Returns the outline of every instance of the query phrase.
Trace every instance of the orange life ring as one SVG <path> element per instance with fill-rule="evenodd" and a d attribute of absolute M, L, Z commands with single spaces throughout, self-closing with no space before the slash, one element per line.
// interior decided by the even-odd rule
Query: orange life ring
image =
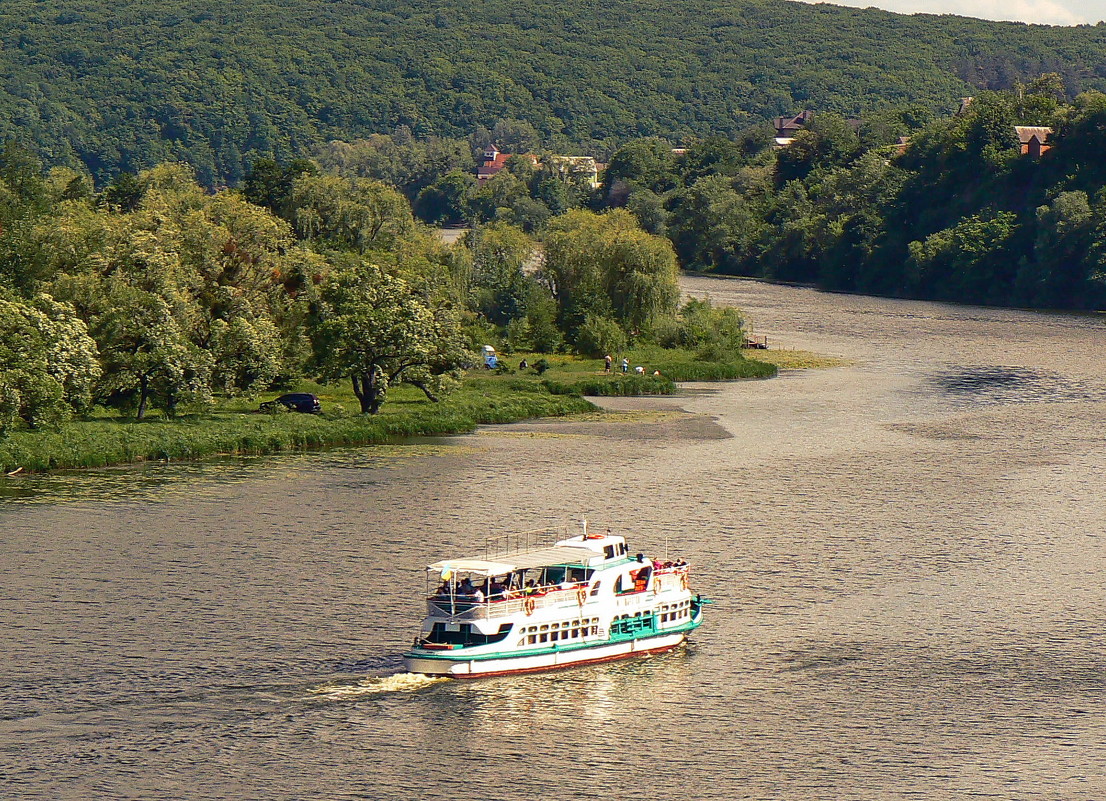
<path fill-rule="evenodd" d="M 587 596 L 587 588 L 582 587 L 577 590 L 577 599 L 578 603 L 581 607 L 585 604 Z"/>
<path fill-rule="evenodd" d="M 535 607 L 535 600 L 531 597 L 527 597 L 524 601 L 524 611 L 527 616 L 531 615 L 534 611 Z"/>

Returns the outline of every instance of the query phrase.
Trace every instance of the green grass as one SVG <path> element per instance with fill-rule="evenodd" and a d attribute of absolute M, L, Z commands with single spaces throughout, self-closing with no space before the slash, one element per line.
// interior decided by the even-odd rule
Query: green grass
<path fill-rule="evenodd" d="M 437 405 L 402 392 L 375 417 L 336 410 L 320 416 L 289 413 L 267 414 L 244 410 L 257 407 L 255 402 L 230 401 L 210 413 L 173 419 L 155 418 L 141 422 L 109 415 L 67 424 L 57 431 L 21 431 L 0 441 L 0 468 L 6 473 L 20 468 L 29 472 L 57 469 L 96 467 L 154 460 L 193 460 L 217 455 L 260 454 L 327 446 L 377 444 L 413 436 L 439 436 L 473 431 L 480 424 L 503 423 L 532 418 L 559 416 L 593 410 L 591 403 L 576 395 L 554 396 L 539 385 L 535 391 L 517 392 L 494 388 L 477 390 L 469 386 Z M 344 393 L 328 386 L 322 403 L 328 408 L 327 398 L 344 398 Z M 305 391 L 319 388 L 308 385 Z"/>
<path fill-rule="evenodd" d="M 508 358 L 515 367 L 500 374 L 482 369 L 469 372 L 461 389 L 437 404 L 431 402 L 417 389 L 403 386 L 392 388 L 379 415 L 364 417 L 348 383 L 327 385 L 304 382 L 295 389 L 319 395 L 325 414 L 318 415 L 258 413 L 258 401 L 279 395 L 271 392 L 260 399 L 224 399 L 212 411 L 169 419 L 156 414 L 141 422 L 104 410 L 87 420 L 71 422 L 54 431 L 17 431 L 0 440 L 0 469 L 5 473 L 20 469 L 26 472 L 96 467 L 156 460 L 193 460 L 219 455 L 250 455 L 331 446 L 379 444 L 410 436 L 441 436 L 472 431 L 479 425 L 582 413 L 596 408 L 581 396 L 672 394 L 676 381 L 717 380 L 775 375 L 775 365 L 743 361 L 732 365 L 696 362 L 692 353 L 656 349 L 629 353 L 631 364 L 646 367 L 647 375 L 604 374 L 602 360 L 520 353 Z M 551 365 L 540 377 L 532 368 L 520 371 L 516 366 L 524 354 L 531 364 L 544 357 Z"/>
<path fill-rule="evenodd" d="M 730 362 L 702 362 L 692 352 L 651 347 L 637 349 L 616 356 L 612 373 L 604 373 L 603 359 L 585 359 L 569 356 L 542 356 L 538 354 L 518 354 L 502 359 L 513 367 L 512 375 L 523 376 L 536 375 L 532 365 L 542 358 L 551 364 L 541 378 L 551 393 L 576 393 L 587 396 L 667 395 L 675 391 L 677 382 L 730 380 L 774 377 L 777 373 L 776 365 L 759 360 L 741 359 Z M 523 356 L 531 366 L 526 371 L 517 371 L 517 365 Z M 623 357 L 628 359 L 630 366 L 628 374 L 621 373 L 620 364 Z M 633 369 L 640 365 L 644 370 L 644 375 L 637 375 Z M 485 380 L 504 377 L 500 376 L 485 376 Z M 653 376 L 655 370 L 661 376 Z"/>

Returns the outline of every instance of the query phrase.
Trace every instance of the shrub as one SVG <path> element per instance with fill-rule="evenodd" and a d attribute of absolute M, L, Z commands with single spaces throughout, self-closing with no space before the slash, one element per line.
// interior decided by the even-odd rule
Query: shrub
<path fill-rule="evenodd" d="M 627 348 L 628 342 L 625 331 L 612 318 L 589 314 L 576 333 L 576 349 L 578 353 L 596 358 L 609 354 L 623 351 Z"/>

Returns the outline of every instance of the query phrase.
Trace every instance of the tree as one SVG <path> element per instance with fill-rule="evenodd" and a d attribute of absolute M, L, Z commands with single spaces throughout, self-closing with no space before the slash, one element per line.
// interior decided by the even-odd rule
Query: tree
<path fill-rule="evenodd" d="M 828 113 L 815 116 L 808 127 L 798 132 L 790 144 L 779 152 L 777 159 L 777 184 L 781 186 L 790 180 L 803 179 L 816 168 L 842 165 L 847 163 L 858 154 L 860 147 L 859 138 L 848 122 L 840 115 Z"/>
<path fill-rule="evenodd" d="M 413 231 L 414 223 L 408 201 L 396 190 L 372 179 L 311 175 L 303 175 L 293 182 L 288 205 L 291 220 L 299 236 L 332 247 L 364 253 L 370 250 L 388 250 Z"/>
<path fill-rule="evenodd" d="M 476 179 L 470 174 L 455 170 L 441 177 L 420 191 L 414 203 L 414 211 L 423 221 L 433 224 L 456 224 L 463 220 L 467 212 L 467 199 L 476 190 Z"/>
<path fill-rule="evenodd" d="M 466 357 L 459 326 L 451 309 L 446 306 L 436 306 L 404 279 L 390 275 L 370 265 L 335 272 L 324 289 L 322 307 L 314 338 L 316 357 L 323 377 L 330 379 L 349 378 L 363 414 L 376 414 L 385 400 L 388 386 L 403 381 L 418 387 L 434 402 L 454 387 Z"/>
<path fill-rule="evenodd" d="M 769 188 L 770 180 L 762 171 L 754 172 L 747 168 L 743 172 L 748 174 L 742 192 L 735 188 L 733 180 L 721 175 L 705 177 L 686 189 L 676 191 L 671 198 L 670 235 L 683 266 L 687 269 L 751 274 L 755 266 L 757 250 L 765 225 L 763 218 L 764 196 Z"/>
<path fill-rule="evenodd" d="M 261 158 L 254 162 L 245 176 L 242 185 L 242 193 L 249 202 L 268 209 L 275 214 L 285 216 L 290 212 L 288 208 L 295 180 L 305 175 L 317 175 L 318 169 L 313 162 L 306 159 L 294 159 L 283 165 L 270 158 Z"/>
<path fill-rule="evenodd" d="M 709 298 L 700 300 L 692 298 L 681 308 L 677 317 L 667 326 L 658 339 L 661 346 L 696 350 L 699 358 L 706 361 L 731 361 L 741 358 L 741 349 L 745 342 L 744 320 L 737 309 L 730 307 L 714 308 Z"/>
<path fill-rule="evenodd" d="M 646 332 L 655 319 L 674 312 L 679 297 L 678 274 L 675 255 L 669 241 L 642 231 L 633 215 L 624 209 L 602 215 L 576 210 L 551 221 L 545 240 L 545 264 L 542 272 L 558 303 L 561 327 L 572 341 L 588 315 L 615 319 L 629 332 Z"/>
<path fill-rule="evenodd" d="M 505 325 L 512 320 L 525 317 L 531 279 L 525 274 L 524 269 L 534 253 L 535 247 L 534 241 L 518 228 L 502 223 L 490 223 L 475 228 L 466 235 L 465 242 L 472 255 L 472 288 L 475 310 L 496 325 Z"/>
<path fill-rule="evenodd" d="M 159 295 L 128 285 L 117 279 L 108 279 L 98 290 L 99 313 L 94 316 L 92 332 L 99 345 L 104 371 L 99 388 L 100 397 L 107 403 L 124 408 L 134 408 L 137 420 L 144 419 L 151 399 L 160 400 L 167 413 L 174 414 L 183 403 L 207 404 L 211 402 L 210 386 L 211 360 L 209 354 L 191 343 L 166 300 Z"/>
<path fill-rule="evenodd" d="M 603 196 L 610 198 L 613 190 L 620 181 L 626 183 L 631 189 L 636 186 L 658 193 L 667 192 L 678 184 L 677 166 L 671 145 L 662 139 L 647 138 L 632 141 L 618 149 L 613 155 L 603 178 Z"/>
<path fill-rule="evenodd" d="M 91 406 L 93 382 L 101 375 L 96 346 L 83 322 L 77 318 L 73 308 L 42 293 L 29 303 L 0 298 L 0 433 L 5 433 L 20 422 L 35 428 L 56 424 L 68 419 L 75 413 L 83 413 Z"/>

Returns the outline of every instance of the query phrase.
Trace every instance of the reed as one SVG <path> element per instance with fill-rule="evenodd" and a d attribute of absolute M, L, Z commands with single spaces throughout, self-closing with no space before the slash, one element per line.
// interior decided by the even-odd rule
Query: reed
<path fill-rule="evenodd" d="M 403 410 L 375 416 L 319 416 L 292 414 L 221 413 L 168 420 L 99 419 L 69 423 L 57 431 L 18 431 L 0 441 L 0 468 L 6 473 L 21 468 L 25 472 L 96 467 L 146 461 L 192 460 L 219 455 L 252 455 L 340 445 L 378 444 L 413 436 L 440 436 L 469 432 L 481 424 L 502 423 L 538 417 L 550 417 L 595 410 L 590 403 L 576 395 L 554 396 L 539 386 L 535 392 L 485 394 L 462 392 L 440 404 L 410 404 Z"/>
<path fill-rule="evenodd" d="M 568 386 L 580 394 L 587 396 L 632 396 L 655 395 L 672 395 L 676 389 L 675 381 L 668 378 L 649 375 L 647 376 L 631 374 L 620 375 L 600 376 L 580 380 Z"/>

